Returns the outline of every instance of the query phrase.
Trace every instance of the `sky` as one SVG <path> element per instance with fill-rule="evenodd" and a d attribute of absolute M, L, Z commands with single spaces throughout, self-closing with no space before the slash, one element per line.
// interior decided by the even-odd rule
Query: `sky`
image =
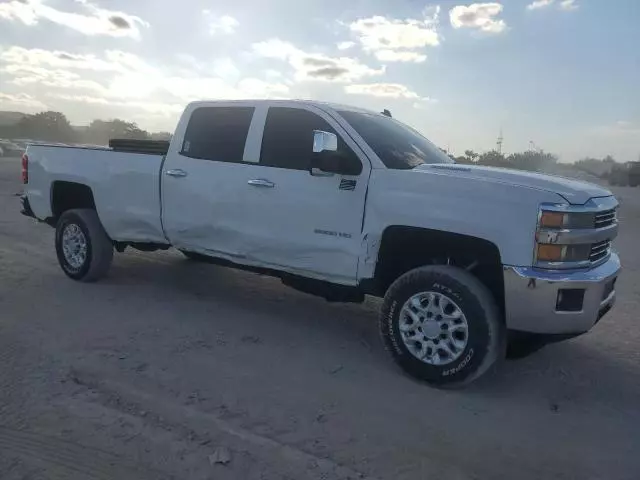
<path fill-rule="evenodd" d="M 536 147 L 557 154 L 562 161 L 574 161 L 587 156 L 600 157 L 610 154 L 620 162 L 640 159 L 640 0 L 507 0 L 479 3 L 445 0 L 434 3 L 411 0 L 271 0 L 267 2 L 247 0 L 0 0 L 0 110 L 35 112 L 50 109 L 64 112 L 75 125 L 87 124 L 94 119 L 124 118 L 150 130 L 173 130 L 183 106 L 191 100 L 251 98 L 301 98 L 337 102 L 376 110 L 389 109 L 394 117 L 416 128 L 437 144 L 460 156 L 467 148 L 480 152 L 494 149 L 501 131 L 505 153 Z"/>

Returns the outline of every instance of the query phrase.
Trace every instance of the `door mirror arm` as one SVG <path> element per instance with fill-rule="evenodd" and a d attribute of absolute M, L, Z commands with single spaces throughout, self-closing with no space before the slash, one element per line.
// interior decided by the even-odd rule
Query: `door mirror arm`
<path fill-rule="evenodd" d="M 338 151 L 338 142 L 337 135 L 333 133 L 314 129 L 313 151 L 310 171 L 311 175 L 316 176 L 328 177 L 337 174 L 349 174 L 349 170 L 346 157 Z"/>

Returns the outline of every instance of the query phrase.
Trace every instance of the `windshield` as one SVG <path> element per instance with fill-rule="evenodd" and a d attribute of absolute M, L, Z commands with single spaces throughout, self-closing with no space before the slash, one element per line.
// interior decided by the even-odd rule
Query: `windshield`
<path fill-rule="evenodd" d="M 454 163 L 452 159 L 436 146 L 415 130 L 389 117 L 376 114 L 351 111 L 339 111 L 340 115 L 346 120 L 375 152 L 388 169 L 412 169 L 421 164 Z"/>

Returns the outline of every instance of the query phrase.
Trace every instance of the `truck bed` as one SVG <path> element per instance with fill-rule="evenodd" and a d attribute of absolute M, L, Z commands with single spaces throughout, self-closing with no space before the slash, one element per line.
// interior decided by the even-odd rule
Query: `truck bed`
<path fill-rule="evenodd" d="M 26 150 L 29 166 L 29 183 L 25 186 L 30 200 L 31 207 L 37 218 L 44 220 L 54 216 L 52 202 L 54 189 L 61 185 L 59 182 L 70 182 L 88 186 L 91 190 L 99 216 L 108 234 L 113 240 L 124 241 L 150 241 L 165 242 L 161 221 L 160 196 L 160 170 L 165 156 L 158 154 L 126 153 L 98 147 L 71 147 L 40 145 L 31 145 Z"/>
<path fill-rule="evenodd" d="M 111 139 L 109 142 L 109 146 L 113 151 L 159 155 L 165 155 L 168 153 L 170 142 L 163 140 L 142 140 L 120 139 Z"/>

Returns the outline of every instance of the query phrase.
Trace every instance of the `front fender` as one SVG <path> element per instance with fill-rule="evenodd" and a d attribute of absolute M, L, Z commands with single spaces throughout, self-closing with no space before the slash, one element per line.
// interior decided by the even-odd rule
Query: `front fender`
<path fill-rule="evenodd" d="M 524 186 L 456 177 L 454 172 L 399 170 L 385 170 L 377 169 L 372 172 L 366 208 L 363 234 L 365 253 L 359 269 L 359 278 L 372 278 L 382 235 L 386 228 L 392 225 L 399 225 L 437 230 L 465 235 L 482 239 L 492 243 L 498 248 L 503 264 L 526 266 L 532 263 L 538 211 L 540 203 L 565 203 L 564 199 L 558 194 Z"/>

